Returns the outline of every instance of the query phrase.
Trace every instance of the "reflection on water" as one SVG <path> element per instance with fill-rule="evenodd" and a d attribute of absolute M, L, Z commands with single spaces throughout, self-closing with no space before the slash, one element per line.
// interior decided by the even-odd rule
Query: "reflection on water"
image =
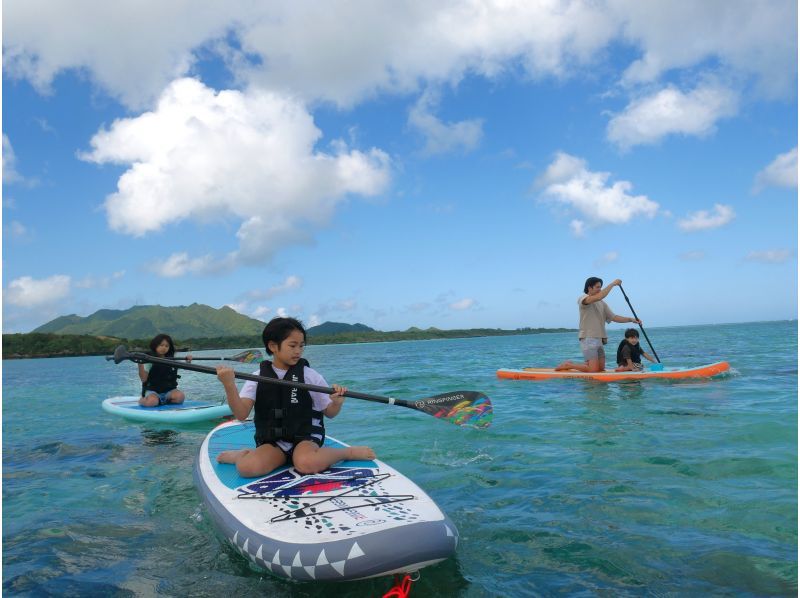
<path fill-rule="evenodd" d="M 143 444 L 146 446 L 175 445 L 179 442 L 180 433 L 170 429 L 156 430 L 158 429 L 142 429 L 141 433 L 143 440 Z"/>
<path fill-rule="evenodd" d="M 591 400 L 630 400 L 641 399 L 645 397 L 646 389 L 647 385 L 640 380 L 629 380 L 611 383 L 588 380 L 579 380 L 582 384 L 582 393 L 585 398 Z"/>

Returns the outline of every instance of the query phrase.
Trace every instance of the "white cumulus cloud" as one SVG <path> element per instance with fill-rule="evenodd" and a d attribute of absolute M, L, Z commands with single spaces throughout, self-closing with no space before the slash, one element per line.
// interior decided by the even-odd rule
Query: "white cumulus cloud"
<path fill-rule="evenodd" d="M 619 253 L 616 251 L 611 251 L 606 253 L 598 259 L 594 261 L 594 265 L 598 267 L 610 264 L 617 261 L 619 258 Z"/>
<path fill-rule="evenodd" d="M 22 181 L 23 179 L 17 169 L 17 161 L 15 153 L 9 138 L 6 134 L 3 134 L 2 139 L 2 176 L 3 184 L 8 184 Z"/>
<path fill-rule="evenodd" d="M 740 78 L 751 77 L 760 95 L 773 96 L 796 93 L 797 53 L 797 4 L 795 0 L 748 0 L 743 2 L 724 0 L 704 0 L 700 2 L 665 0 L 643 2 L 639 0 L 609 0 L 608 5 L 622 21 L 624 37 L 640 49 L 642 55 L 629 65 L 622 79 L 629 84 L 653 82 L 665 72 L 677 69 L 688 69 L 712 60 L 718 63 L 719 71 L 734 72 Z"/>
<path fill-rule="evenodd" d="M 250 315 L 254 318 L 263 320 L 273 311 L 270 307 L 261 305 L 263 306 L 258 306 L 254 309 L 252 311 Z"/>
<path fill-rule="evenodd" d="M 23 224 L 18 221 L 13 220 L 6 224 L 3 225 L 3 232 L 8 238 L 17 239 L 24 239 L 30 235 L 29 229 Z"/>
<path fill-rule="evenodd" d="M 300 289 L 303 285 L 303 281 L 301 277 L 294 275 L 289 275 L 284 281 L 265 290 L 252 290 L 247 293 L 247 298 L 255 300 L 270 299 L 279 294 L 285 293 L 294 290 Z"/>
<path fill-rule="evenodd" d="M 227 304 L 238 312 L 259 319 L 265 319 L 268 314 L 272 313 L 273 309 L 270 307 L 261 303 L 260 301 L 269 300 L 278 295 L 300 289 L 303 285 L 303 280 L 299 276 L 293 275 L 289 275 L 281 282 L 270 287 L 265 290 L 259 289 L 250 290 L 242 295 L 239 302 Z M 288 313 L 287 309 L 284 313 Z"/>
<path fill-rule="evenodd" d="M 211 256 L 208 255 L 197 258 L 191 258 L 185 251 L 173 254 L 167 258 L 161 261 L 151 262 L 146 268 L 161 277 L 168 278 L 175 278 L 184 276 L 188 274 L 209 274 L 221 270 L 225 264 L 225 259 L 216 260 Z"/>
<path fill-rule="evenodd" d="M 609 123 L 607 132 L 609 140 L 623 148 L 628 148 L 636 145 L 656 143 L 666 136 L 676 134 L 682 135 L 705 136 L 713 132 L 716 124 L 720 119 L 732 116 L 736 113 L 738 104 L 737 94 L 731 90 L 718 85 L 702 85 L 687 93 L 670 86 L 654 94 L 632 101 L 622 113 L 613 117 Z"/>
<path fill-rule="evenodd" d="M 659 209 L 659 204 L 642 195 L 632 195 L 630 192 L 634 185 L 627 181 L 619 181 L 609 184 L 610 172 L 591 172 L 587 167 L 585 160 L 559 151 L 554 160 L 535 184 L 542 189 L 542 197 L 579 214 L 584 218 L 573 220 L 570 225 L 576 235 L 583 235 L 587 226 L 596 226 L 606 224 L 624 224 L 637 217 L 653 218 Z"/>
<path fill-rule="evenodd" d="M 248 306 L 248 302 L 240 302 L 236 303 L 228 303 L 224 305 L 228 307 L 241 314 L 246 313 Z"/>
<path fill-rule="evenodd" d="M 109 276 L 96 277 L 90 275 L 74 282 L 74 288 L 86 289 L 109 288 L 114 282 L 123 278 L 125 274 L 124 269 L 113 273 Z"/>
<path fill-rule="evenodd" d="M 464 298 L 448 304 L 452 310 L 461 311 L 469 309 L 475 306 L 476 304 L 475 300 L 471 298 Z"/>
<path fill-rule="evenodd" d="M 792 188 L 797 188 L 798 184 L 798 151 L 796 147 L 788 152 L 779 155 L 767 166 L 757 174 L 753 192 L 758 192 L 769 186 Z"/>
<path fill-rule="evenodd" d="M 196 80 L 187 78 L 174 81 L 163 93 L 156 108 L 137 117 L 118 120 L 91 138 L 92 151 L 80 155 L 86 161 L 127 165 L 129 169 L 119 178 L 117 191 L 106 198 L 104 206 L 111 229 L 137 237 L 189 218 L 206 222 L 230 216 L 242 222 L 237 233 L 239 248 L 221 261 L 178 254 L 170 257 L 160 269 L 162 275 L 177 276 L 194 271 L 213 270 L 235 263 L 258 264 L 267 261 L 282 244 L 308 242 L 308 225 L 323 226 L 335 209 L 349 194 L 377 195 L 387 188 L 390 178 L 390 160 L 386 153 L 374 148 L 366 152 L 347 149 L 341 141 L 328 153 L 314 149 L 321 136 L 305 106 L 288 97 L 262 90 L 216 92 Z"/>
<path fill-rule="evenodd" d="M 85 73 L 99 86 L 131 107 L 145 106 L 171 79 L 189 74 L 200 56 L 216 55 L 226 60 L 237 81 L 293 92 L 303 97 L 350 105 L 381 92 L 413 92 L 426 83 L 457 83 L 469 74 L 493 78 L 520 70 L 530 77 L 569 77 L 608 56 L 603 50 L 617 43 L 630 48 L 633 57 L 622 78 L 629 85 L 651 84 L 665 72 L 701 66 L 734 74 L 740 79 L 751 79 L 758 92 L 765 95 L 792 94 L 796 91 L 797 7 L 795 0 L 774 0 L 678 2 L 671 0 L 548 0 L 536 2 L 433 0 L 326 2 L 255 2 L 251 0 L 199 3 L 188 0 L 120 0 L 116 2 L 27 0 L 4 4 L 4 75 L 26 79 L 45 92 L 59 72 L 70 69 Z"/>
<path fill-rule="evenodd" d="M 578 219 L 574 219 L 570 221 L 570 228 L 574 236 L 579 237 L 584 237 L 586 233 L 586 223 L 582 220 Z"/>
<path fill-rule="evenodd" d="M 424 155 L 435 155 L 458 151 L 468 152 L 476 148 L 480 142 L 483 135 L 483 121 L 479 119 L 473 119 L 450 123 L 443 122 L 433 113 L 439 101 L 438 94 L 428 91 L 422 95 L 410 112 L 408 121 L 410 126 L 420 132 L 425 139 Z"/>
<path fill-rule="evenodd" d="M 713 211 L 702 210 L 691 213 L 685 218 L 679 221 L 678 225 L 681 230 L 688 232 L 692 232 L 717 228 L 724 226 L 731 222 L 735 217 L 735 213 L 732 207 L 722 204 L 714 204 Z"/>
<path fill-rule="evenodd" d="M 10 305 L 27 308 L 37 307 L 54 303 L 68 296 L 71 289 L 71 277 L 66 275 L 55 275 L 42 279 L 35 279 L 29 276 L 24 276 L 11 281 L 6 288 L 3 295 L 4 302 Z"/>
<path fill-rule="evenodd" d="M 767 263 L 783 263 L 788 261 L 794 256 L 788 249 L 772 249 L 774 250 L 754 251 L 751 252 L 744 258 L 748 261 Z"/>
<path fill-rule="evenodd" d="M 3 6 L 4 30 L 3 48 L 4 72 L 7 76 L 26 79 L 42 93 L 50 93 L 52 81 L 61 72 L 70 69 L 87 74 L 95 84 L 130 107 L 140 108 L 148 105 L 171 80 L 188 73 L 196 61 L 198 52 L 206 44 L 225 35 L 245 13 L 250 2 L 198 3 L 187 0 L 122 0 L 110 3 L 97 0 L 76 0 L 69 2 L 50 2 L 46 0 L 28 0 Z"/>
<path fill-rule="evenodd" d="M 572 67 L 591 63 L 600 49 L 612 38 L 618 26 L 612 14 L 596 3 L 576 2 L 430 1 L 413 0 L 404 2 L 382 2 L 322 3 L 296 2 L 270 5 L 270 10 L 257 10 L 241 32 L 242 52 L 266 58 L 262 63 L 240 61 L 235 64 L 242 79 L 281 89 L 293 89 L 304 97 L 322 98 L 343 105 L 351 105 L 380 92 L 399 93 L 415 92 L 424 83 L 457 83 L 469 73 L 491 78 L 521 68 L 532 76 L 566 76 Z"/>

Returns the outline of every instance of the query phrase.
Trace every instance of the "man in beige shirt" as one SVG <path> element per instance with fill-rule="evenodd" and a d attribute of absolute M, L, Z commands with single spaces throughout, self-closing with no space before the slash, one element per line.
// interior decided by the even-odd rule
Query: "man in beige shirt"
<path fill-rule="evenodd" d="M 586 280 L 584 288 L 584 294 L 578 298 L 579 314 L 579 339 L 585 363 L 575 363 L 567 360 L 557 366 L 555 370 L 576 370 L 584 372 L 599 372 L 605 370 L 605 353 L 603 347 L 607 342 L 607 337 L 605 324 L 609 322 L 628 323 L 642 323 L 639 319 L 615 315 L 603 300 L 615 286 L 621 286 L 621 279 L 616 279 L 603 289 L 603 281 L 595 277 L 591 277 Z"/>

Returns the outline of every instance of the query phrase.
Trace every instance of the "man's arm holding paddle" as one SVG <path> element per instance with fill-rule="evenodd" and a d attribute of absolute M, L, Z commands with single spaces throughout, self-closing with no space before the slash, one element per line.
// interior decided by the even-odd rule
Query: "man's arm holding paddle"
<path fill-rule="evenodd" d="M 598 293 L 593 295 L 588 294 L 581 300 L 584 305 L 589 305 L 596 302 L 605 299 L 615 286 L 621 286 L 621 279 L 615 279 Z M 613 315 L 610 321 L 621 323 L 636 323 L 641 325 L 641 321 L 639 319 L 616 315 Z"/>
<path fill-rule="evenodd" d="M 616 279 L 610 283 L 598 293 L 593 295 L 588 293 L 582 300 L 583 305 L 589 305 L 598 301 L 604 300 L 614 287 L 621 285 L 621 279 Z"/>
<path fill-rule="evenodd" d="M 634 318 L 616 315 L 614 315 L 611 321 L 619 323 L 636 323 L 640 325 L 642 324 L 641 320 Z"/>

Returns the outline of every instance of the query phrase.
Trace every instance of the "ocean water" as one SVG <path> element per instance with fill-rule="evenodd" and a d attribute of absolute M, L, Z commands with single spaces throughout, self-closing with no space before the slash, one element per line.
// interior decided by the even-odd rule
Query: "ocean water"
<path fill-rule="evenodd" d="M 423 487 L 459 527 L 460 541 L 455 558 L 422 570 L 410 596 L 793 596 L 797 594 L 797 337 L 797 321 L 647 329 L 664 364 L 690 366 L 728 359 L 734 372 L 718 379 L 681 382 L 653 381 L 607 384 L 577 380 L 538 382 L 498 380 L 494 371 L 500 367 L 551 366 L 565 358 L 580 358 L 574 333 L 506 337 L 307 347 L 306 358 L 329 380 L 363 392 L 413 399 L 453 390 L 482 390 L 493 400 L 494 424 L 486 430 L 464 429 L 408 409 L 348 399 L 341 415 L 327 424 L 329 434 L 349 442 L 372 445 L 379 456 Z M 392 586 L 390 578 L 341 583 L 299 583 L 280 580 L 258 570 L 222 540 L 212 525 L 192 482 L 192 460 L 211 423 L 178 428 L 125 422 L 100 410 L 104 398 L 139 391 L 135 365 L 89 357 L 3 361 L 3 445 L 3 594 L 10 596 L 327 596 L 334 591 L 338 597 L 380 596 Z M 184 371 L 180 387 L 195 398 L 222 398 L 221 386 L 212 375 Z M 613 328 L 611 345 L 622 336 L 622 327 Z"/>

